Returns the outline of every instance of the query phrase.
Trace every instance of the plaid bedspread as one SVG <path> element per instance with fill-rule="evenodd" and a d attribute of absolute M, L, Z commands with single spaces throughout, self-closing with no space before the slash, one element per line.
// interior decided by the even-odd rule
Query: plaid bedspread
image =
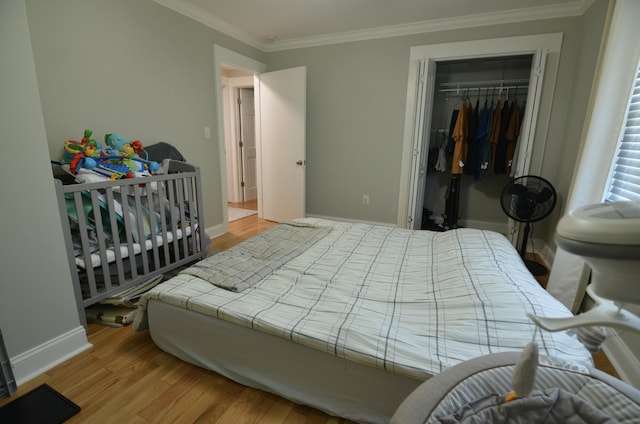
<path fill-rule="evenodd" d="M 505 237 L 497 233 L 471 229 L 459 229 L 445 232 L 415 231 L 400 228 L 306 218 L 296 221 L 298 226 L 315 227 L 325 234 L 289 258 L 254 285 L 238 292 L 221 288 L 197 276 L 189 269 L 156 287 L 142 297 L 134 329 L 144 329 L 146 321 L 146 305 L 151 298 L 264 332 L 347 359 L 419 379 L 425 379 L 467 359 L 501 351 L 520 351 L 534 336 L 535 328 L 526 313 L 555 317 L 572 315 L 567 309 L 541 288 L 523 264 L 517 252 Z M 592 366 L 591 356 L 576 338 L 563 332 L 553 333 L 538 331 L 535 337 L 541 353 L 579 366 Z M 260 237 L 249 240 L 224 253 L 223 259 L 234 267 L 234 252 L 244 255 L 261 251 L 278 241 L 278 231 L 271 231 Z"/>

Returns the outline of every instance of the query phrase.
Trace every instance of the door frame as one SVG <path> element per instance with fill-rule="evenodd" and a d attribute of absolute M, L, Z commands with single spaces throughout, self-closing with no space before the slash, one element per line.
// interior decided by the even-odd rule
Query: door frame
<path fill-rule="evenodd" d="M 418 187 L 425 187 L 419 181 L 421 169 L 426 161 L 428 148 L 425 147 L 424 126 L 429 124 L 431 118 L 436 62 L 452 60 L 534 54 L 530 80 L 530 90 L 536 97 L 532 107 L 527 107 L 521 138 L 524 142 L 519 151 L 518 164 L 518 176 L 533 172 L 541 172 L 554 91 L 560 52 L 563 36 L 562 32 L 538 35 L 467 41 L 411 47 L 410 57 L 400 182 L 397 225 L 404 228 L 413 227 L 411 220 L 415 223 L 416 202 L 424 193 L 417 193 Z M 514 244 L 517 243 L 519 225 L 512 220 L 508 220 L 508 236 Z M 537 141 L 535 151 L 533 147 L 533 138 Z M 544 83 L 540 80 L 544 77 Z"/>
<path fill-rule="evenodd" d="M 218 123 L 216 131 L 217 142 L 219 153 L 219 164 L 220 170 L 221 192 L 222 223 L 223 233 L 228 232 L 228 215 L 227 204 L 228 200 L 226 154 L 227 156 L 225 141 L 225 125 L 224 108 L 222 84 L 222 65 L 226 65 L 235 68 L 244 70 L 255 74 L 259 74 L 266 71 L 267 68 L 265 64 L 225 48 L 218 45 L 214 45 L 213 57 L 214 75 L 214 93 L 216 109 L 216 122 Z"/>
<path fill-rule="evenodd" d="M 242 178 L 241 169 L 239 165 L 240 157 L 240 151 L 239 142 L 240 136 L 238 133 L 239 114 L 237 108 L 237 98 L 239 90 L 243 88 L 254 88 L 254 76 L 243 76 L 241 77 L 222 77 L 223 90 L 223 103 L 225 143 L 225 147 L 227 154 L 225 159 L 227 182 L 227 200 L 234 202 L 240 202 L 243 196 L 241 185 Z"/>
<path fill-rule="evenodd" d="M 237 118 L 236 131 L 237 136 L 236 145 L 236 149 L 238 153 L 238 161 L 241 167 L 240 172 L 241 182 L 239 185 L 243 201 L 250 201 L 258 199 L 258 141 L 256 133 L 257 118 L 255 111 L 255 90 L 253 81 L 250 86 L 235 87 L 236 103 L 235 109 Z M 253 115 L 250 119 L 243 111 L 250 105 Z M 246 141 L 252 138 L 253 146 Z M 246 93 L 251 93 L 251 98 L 244 98 L 249 95 Z M 248 153 L 253 149 L 252 156 Z M 253 124 L 248 128 L 248 123 Z M 253 161 L 248 160 L 253 156 Z"/>

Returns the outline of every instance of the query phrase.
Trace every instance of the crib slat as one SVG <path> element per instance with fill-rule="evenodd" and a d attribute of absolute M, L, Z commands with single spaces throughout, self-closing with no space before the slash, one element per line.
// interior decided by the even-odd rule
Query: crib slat
<path fill-rule="evenodd" d="M 179 209 L 177 214 L 173 208 L 177 207 L 176 192 L 176 181 L 175 180 L 167 182 L 170 204 L 172 205 L 171 224 L 171 230 L 174 234 L 173 243 L 172 242 L 173 248 L 174 258 L 177 259 L 179 258 L 178 244 L 178 240 L 176 238 L 178 226 L 179 218 Z"/>
<path fill-rule="evenodd" d="M 99 272 L 101 270 L 103 281 L 100 285 L 96 280 L 96 284 L 98 291 L 111 288 L 111 281 L 108 264 L 109 262 L 106 251 L 107 247 L 106 241 L 107 233 L 103 225 L 102 211 L 101 194 L 99 190 L 90 191 L 93 216 L 93 224 L 98 235 L 98 241 L 100 261 L 100 266 L 95 268 L 91 260 L 91 268 L 95 271 Z"/>
<path fill-rule="evenodd" d="M 118 247 L 121 245 L 119 224 L 116 215 L 115 208 L 116 202 L 113 195 L 113 188 L 110 187 L 105 189 L 106 204 L 108 208 L 109 221 L 111 225 L 111 230 L 116 269 L 117 271 L 117 281 L 124 281 L 125 279 L 123 261 L 121 249 Z"/>
<path fill-rule="evenodd" d="M 133 221 L 131 217 L 132 212 L 129 203 L 128 191 L 129 187 L 120 187 L 120 195 L 124 225 L 127 254 L 129 266 L 129 274 L 133 280 L 138 277 L 138 272 L 135 260 L 135 252 L 133 231 L 135 230 Z M 132 261 L 132 255 L 134 258 Z"/>
<path fill-rule="evenodd" d="M 160 267 L 158 246 L 158 237 L 159 233 L 157 230 L 157 223 L 156 213 L 157 213 L 153 198 L 155 190 L 152 189 L 152 184 L 148 183 L 144 185 L 144 190 L 146 194 L 146 199 L 150 229 L 150 233 L 151 249 L 153 257 L 153 269 L 155 270 Z"/>
<path fill-rule="evenodd" d="M 87 275 L 88 288 L 86 285 L 83 291 L 83 297 L 88 297 L 93 296 L 97 293 L 96 282 L 92 263 L 91 250 L 88 238 L 89 228 L 86 220 L 84 204 L 82 196 L 82 192 L 75 192 L 73 195 L 75 212 L 77 219 L 78 226 L 81 244 L 80 245 L 80 256 L 83 260 L 85 265 L 85 271 Z M 84 294 L 84 293 L 88 291 L 88 296 Z"/>
<path fill-rule="evenodd" d="M 181 241 L 183 254 L 187 254 L 185 253 L 188 252 L 187 243 L 187 220 L 185 210 L 185 205 L 184 177 L 177 181 L 177 191 L 179 200 L 180 220 L 180 226 L 182 233 L 182 237 L 180 241 L 176 241 L 176 243 Z"/>
<path fill-rule="evenodd" d="M 168 264 L 170 263 L 169 254 L 169 241 L 167 223 L 167 211 L 165 205 L 166 182 L 158 182 L 157 189 L 157 193 L 159 205 L 161 232 L 163 239 L 163 253 L 164 265 Z M 175 231 L 174 233 L 173 233 L 175 238 Z M 168 205 L 171 207 L 171 204 Z"/>

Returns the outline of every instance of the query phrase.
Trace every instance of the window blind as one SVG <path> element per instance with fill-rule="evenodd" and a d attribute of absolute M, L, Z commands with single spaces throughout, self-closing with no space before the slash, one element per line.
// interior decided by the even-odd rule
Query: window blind
<path fill-rule="evenodd" d="M 639 67 L 636 77 L 630 99 L 624 126 L 621 132 L 621 135 L 613 162 L 611 175 L 605 196 L 605 201 L 640 201 L 640 69 Z"/>

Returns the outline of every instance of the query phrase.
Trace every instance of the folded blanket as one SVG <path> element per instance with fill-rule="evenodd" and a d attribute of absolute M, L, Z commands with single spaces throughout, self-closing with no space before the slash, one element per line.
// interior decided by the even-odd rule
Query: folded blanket
<path fill-rule="evenodd" d="M 240 244 L 226 251 L 203 260 L 184 270 L 183 273 L 198 277 L 218 287 L 236 292 L 240 292 L 254 285 L 306 250 L 327 234 L 328 228 L 315 226 L 311 224 L 291 221 L 271 228 L 253 238 L 254 242 L 250 247 Z M 233 257 L 232 262 L 228 259 Z"/>

